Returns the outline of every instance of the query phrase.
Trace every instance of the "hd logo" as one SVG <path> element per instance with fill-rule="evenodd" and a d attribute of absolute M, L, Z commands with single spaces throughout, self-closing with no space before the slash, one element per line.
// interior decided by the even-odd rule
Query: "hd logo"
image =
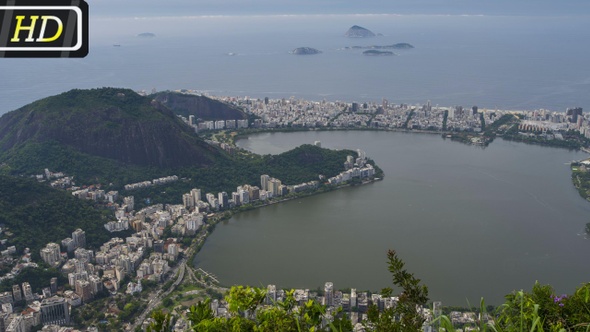
<path fill-rule="evenodd" d="M 72 0 L 68 1 L 54 0 L 0 0 L 0 57 L 85 57 L 88 53 L 88 4 L 83 0 Z"/>

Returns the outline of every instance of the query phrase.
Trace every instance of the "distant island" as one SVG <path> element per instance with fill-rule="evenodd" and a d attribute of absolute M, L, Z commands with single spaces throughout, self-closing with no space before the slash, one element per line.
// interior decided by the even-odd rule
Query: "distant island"
<path fill-rule="evenodd" d="M 318 54 L 322 53 L 322 52 L 314 48 L 308 47 L 298 47 L 290 52 L 291 54 L 300 55 L 311 55 Z"/>
<path fill-rule="evenodd" d="M 370 56 L 392 56 L 396 53 L 389 51 L 371 50 L 367 50 L 363 52 L 363 55 Z"/>
<path fill-rule="evenodd" d="M 373 32 L 363 27 L 362 27 L 355 25 L 348 29 L 348 30 L 345 34 L 346 37 L 353 38 L 364 38 L 377 36 Z"/>
<path fill-rule="evenodd" d="M 138 37 L 145 38 L 152 38 L 156 36 L 154 33 L 146 32 L 142 33 L 141 33 L 137 35 Z"/>
<path fill-rule="evenodd" d="M 339 49 L 340 50 L 345 50 L 366 49 L 412 49 L 415 47 L 414 46 L 408 43 L 395 43 L 397 44 L 387 45 L 381 45 L 361 46 L 349 46 Z"/>

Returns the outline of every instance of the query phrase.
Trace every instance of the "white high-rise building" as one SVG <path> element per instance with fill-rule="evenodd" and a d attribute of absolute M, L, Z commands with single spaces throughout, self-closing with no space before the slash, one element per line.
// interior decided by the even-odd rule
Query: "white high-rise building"
<path fill-rule="evenodd" d="M 280 195 L 279 187 L 281 186 L 281 181 L 277 179 L 273 178 L 271 178 L 268 183 L 268 187 L 267 191 L 272 192 L 275 197 Z"/>
<path fill-rule="evenodd" d="M 324 290 L 325 294 L 326 304 L 328 306 L 333 306 L 334 302 L 334 294 L 333 283 L 331 282 L 326 282 L 325 285 Z"/>
<path fill-rule="evenodd" d="M 168 253 L 169 254 L 175 257 L 178 255 L 178 245 L 174 243 L 170 243 L 172 244 L 169 244 L 167 249 Z"/>
<path fill-rule="evenodd" d="M 72 239 L 74 240 L 74 244 L 75 248 L 85 248 L 86 244 L 85 232 L 81 229 L 76 229 L 72 234 Z"/>
<path fill-rule="evenodd" d="M 127 206 L 128 211 L 126 212 L 132 212 L 130 211 L 134 210 L 134 196 L 126 196 L 128 197 L 124 197 L 124 205 L 128 205 Z"/>
<path fill-rule="evenodd" d="M 60 250 L 60 246 L 56 243 L 48 243 L 45 248 L 41 249 L 40 253 L 41 257 L 47 264 L 52 266 L 54 265 L 61 260 Z"/>
<path fill-rule="evenodd" d="M 63 298 L 55 296 L 48 299 L 44 299 L 41 303 L 41 323 L 48 325 L 67 325 L 70 323 L 69 308 L 68 302 Z"/>
<path fill-rule="evenodd" d="M 22 285 L 23 294 L 26 301 L 30 301 L 33 300 L 33 295 L 32 288 L 28 282 L 23 282 Z"/>
<path fill-rule="evenodd" d="M 266 300 L 267 304 L 272 305 L 274 305 L 275 304 L 277 300 L 277 296 L 276 285 L 268 285 L 267 288 Z"/>
<path fill-rule="evenodd" d="M 248 120 L 237 120 L 237 127 L 240 128 L 248 128 Z"/>
<path fill-rule="evenodd" d="M 196 188 L 195 188 L 190 191 L 190 194 L 193 198 L 195 202 L 200 201 L 201 199 L 201 190 Z"/>
<path fill-rule="evenodd" d="M 356 289 L 354 288 L 351 289 L 350 302 L 350 307 L 352 308 L 357 306 L 357 296 Z"/>
<path fill-rule="evenodd" d="M 195 206 L 195 202 L 194 197 L 190 194 L 183 194 L 182 198 L 183 202 L 183 206 L 188 210 L 193 208 Z"/>
<path fill-rule="evenodd" d="M 246 190 L 240 189 L 238 192 L 240 199 L 241 204 L 245 204 L 249 203 L 249 192 Z"/>
<path fill-rule="evenodd" d="M 217 200 L 214 194 L 210 193 L 207 193 L 206 196 L 207 201 L 213 210 L 214 208 L 215 210 L 215 201 Z"/>
<path fill-rule="evenodd" d="M 263 175 L 261 175 L 261 189 L 267 191 L 268 191 L 268 183 L 270 179 L 270 176 L 265 174 Z"/>
<path fill-rule="evenodd" d="M 237 206 L 241 205 L 241 203 L 240 196 L 238 192 L 232 192 L 232 200 L 234 205 Z"/>
<path fill-rule="evenodd" d="M 186 221 L 186 226 L 188 231 L 195 232 L 203 225 L 203 215 L 201 214 L 194 214 L 190 216 L 189 216 Z"/>

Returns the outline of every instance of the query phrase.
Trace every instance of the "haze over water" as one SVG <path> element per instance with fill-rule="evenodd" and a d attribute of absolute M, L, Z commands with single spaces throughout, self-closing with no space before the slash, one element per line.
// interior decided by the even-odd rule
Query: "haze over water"
<path fill-rule="evenodd" d="M 198 11 L 189 11 L 182 17 L 91 17 L 90 53 L 85 59 L 1 59 L 0 64 L 0 113 L 13 110 L 37 99 L 72 89 L 108 86 L 126 87 L 137 90 L 196 89 L 219 95 L 286 98 L 293 96 L 316 100 L 378 101 L 385 97 L 394 103 L 426 103 L 428 99 L 435 105 L 448 106 L 459 105 L 493 109 L 530 109 L 543 108 L 558 111 L 577 106 L 590 110 L 590 76 L 586 56 L 590 50 L 590 20 L 585 16 L 525 16 L 363 15 L 295 15 L 199 16 Z M 339 51 L 344 46 L 388 45 L 405 41 L 415 46 L 413 50 L 399 50 L 397 57 L 369 57 L 361 55 L 361 50 Z M 355 23 L 385 36 L 366 39 L 350 39 L 343 36 L 346 30 Z M 315 47 L 324 53 L 312 56 L 295 56 L 287 52 L 302 46 Z M 140 38 L 136 35 L 143 32 L 155 32 L 156 38 Z"/>
<path fill-rule="evenodd" d="M 568 162 L 583 157 L 583 153 L 508 142 L 499 139 L 485 149 L 444 140 L 438 135 L 351 131 L 260 134 L 238 142 L 240 146 L 258 153 L 280 153 L 298 145 L 320 140 L 325 148 L 361 148 L 382 167 L 386 175 L 381 182 L 291 201 L 239 214 L 216 228 L 197 257 L 196 264 L 218 276 L 224 285 L 245 284 L 264 286 L 271 283 L 283 288 L 294 287 L 314 289 L 331 280 L 337 288 L 356 288 L 377 291 L 392 284 L 386 265 L 386 250 L 395 249 L 406 262 L 409 271 L 413 272 L 429 286 L 431 298 L 450 305 L 478 304 L 481 296 L 490 304 L 501 304 L 504 295 L 516 289 L 530 289 L 536 280 L 553 285 L 558 292 L 570 292 L 581 283 L 588 281 L 590 243 L 582 234 L 590 212 L 590 204 L 580 197 L 571 182 Z"/>

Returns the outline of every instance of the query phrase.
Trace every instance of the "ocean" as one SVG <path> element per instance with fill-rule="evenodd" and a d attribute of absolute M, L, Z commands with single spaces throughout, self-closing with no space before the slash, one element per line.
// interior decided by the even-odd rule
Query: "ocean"
<path fill-rule="evenodd" d="M 0 59 L 0 114 L 16 109 L 35 100 L 77 88 L 112 86 L 148 91 L 157 90 L 192 89 L 215 95 L 281 98 L 293 96 L 314 100 L 381 101 L 384 97 L 391 103 L 422 104 L 430 100 L 433 105 L 448 106 L 460 105 L 468 107 L 475 105 L 482 109 L 546 109 L 563 112 L 568 107 L 590 108 L 590 76 L 586 56 L 590 50 L 590 21 L 584 16 L 529 16 L 366 15 L 283 15 L 144 17 L 90 17 L 90 54 L 84 59 Z M 338 50 L 347 46 L 387 45 L 402 42 L 411 43 L 415 49 L 397 51 L 394 57 L 364 57 L 361 50 Z M 351 25 L 359 25 L 383 36 L 364 39 L 345 38 L 344 34 Z M 324 53 L 311 56 L 300 56 L 289 54 L 292 49 L 303 46 L 317 48 Z M 143 38 L 136 36 L 144 32 L 155 33 L 154 38 Z"/>

